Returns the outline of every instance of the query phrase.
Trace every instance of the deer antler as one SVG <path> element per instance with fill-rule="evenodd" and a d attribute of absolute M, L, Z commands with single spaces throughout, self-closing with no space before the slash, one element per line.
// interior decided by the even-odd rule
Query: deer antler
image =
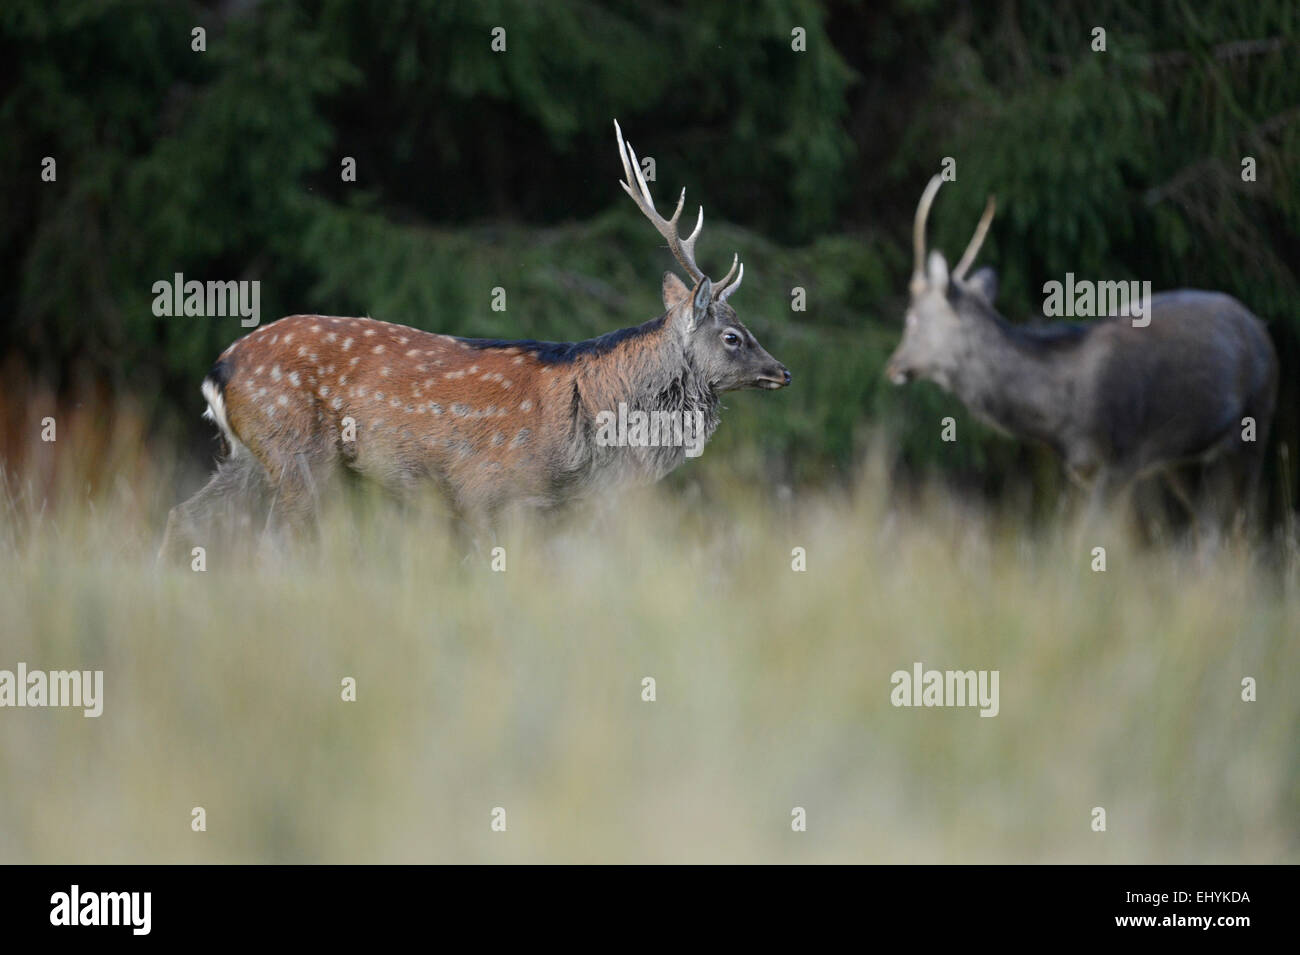
<path fill-rule="evenodd" d="M 938 190 L 944 181 L 939 173 L 932 177 L 923 193 L 915 215 L 913 235 L 914 255 L 914 270 L 911 282 L 911 290 L 915 295 L 925 288 L 925 229 L 929 211 Z"/>
<path fill-rule="evenodd" d="M 695 228 L 687 238 L 683 239 L 678 234 L 677 224 L 684 204 L 685 192 L 683 188 L 675 210 L 671 218 L 666 220 L 658 214 L 634 152 L 626 142 L 616 119 L 615 126 L 620 156 L 626 177 L 620 184 L 658 231 L 667 240 L 670 251 L 696 284 L 704 278 L 704 274 L 695 263 L 694 244 L 703 225 L 703 210 L 700 206 Z"/>
<path fill-rule="evenodd" d="M 990 196 L 987 201 L 985 210 L 979 222 L 972 238 L 961 258 L 952 272 L 953 279 L 957 281 L 964 280 L 966 272 L 973 263 L 983 243 L 995 214 L 996 205 L 995 196 Z"/>
<path fill-rule="evenodd" d="M 727 273 L 717 284 L 718 291 L 714 295 L 716 301 L 723 302 L 739 288 L 743 279 L 744 269 L 744 264 L 739 262 L 737 253 L 733 257 L 733 264 Z M 730 282 L 737 269 L 739 265 L 739 271 L 735 278 L 734 282 Z"/>

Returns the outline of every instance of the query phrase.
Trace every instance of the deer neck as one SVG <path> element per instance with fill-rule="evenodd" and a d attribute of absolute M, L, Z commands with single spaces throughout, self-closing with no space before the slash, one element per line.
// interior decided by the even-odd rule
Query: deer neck
<path fill-rule="evenodd" d="M 948 371 L 948 387 L 981 420 L 1013 436 L 1039 440 L 1056 447 L 1072 411 L 1072 363 L 1064 360 L 1074 345 L 1047 345 L 997 316 L 977 315 L 967 319 L 957 361 Z"/>
<path fill-rule="evenodd" d="M 691 361 L 678 332 L 664 319 L 639 327 L 640 334 L 625 337 L 606 352 L 587 356 L 578 363 L 574 376 L 574 433 L 593 469 L 633 484 L 657 481 L 703 447 L 718 425 L 719 396 Z M 600 426 L 609 424 L 612 417 L 620 443 L 610 444 Z M 645 432 L 636 432 L 638 421 L 651 422 L 651 444 L 639 443 Z M 672 429 L 672 437 L 665 443 L 665 428 Z"/>

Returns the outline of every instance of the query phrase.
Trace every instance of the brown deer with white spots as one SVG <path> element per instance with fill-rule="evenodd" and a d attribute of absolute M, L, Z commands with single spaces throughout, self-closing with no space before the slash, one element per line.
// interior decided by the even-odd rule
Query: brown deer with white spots
<path fill-rule="evenodd" d="M 225 349 L 201 385 L 208 411 L 230 450 L 205 488 L 171 511 L 160 557 L 187 554 L 215 513 L 229 507 L 229 499 L 259 485 L 270 494 L 269 526 L 296 530 L 314 521 L 321 493 L 346 468 L 406 497 L 429 485 L 439 488 L 475 533 L 490 532 L 502 511 L 515 505 L 550 509 L 620 486 L 657 481 L 683 462 L 687 450 L 681 442 L 626 446 L 598 440 L 597 416 L 621 411 L 687 416 L 702 423 L 701 444 L 716 428 L 720 393 L 745 388 L 779 389 L 790 383 L 790 372 L 762 348 L 728 303 L 744 277 L 737 255 L 723 280 L 713 283 L 695 263 L 694 244 L 702 228 L 703 210 L 688 238 L 676 229 L 685 199 L 684 189 L 671 219 L 658 215 L 634 153 L 614 123 L 625 177 L 622 187 L 661 234 L 692 282 L 689 287 L 670 272 L 663 276 L 664 314 L 645 323 L 585 341 L 564 343 L 457 338 L 367 318 L 295 315 L 256 330 Z"/>

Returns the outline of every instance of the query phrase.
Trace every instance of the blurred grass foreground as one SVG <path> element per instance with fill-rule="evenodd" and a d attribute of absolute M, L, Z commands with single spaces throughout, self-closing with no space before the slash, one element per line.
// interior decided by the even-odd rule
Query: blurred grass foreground
<path fill-rule="evenodd" d="M 624 498 L 599 520 L 515 531 L 505 542 L 505 572 L 456 551 L 443 530 L 381 505 L 325 522 L 319 545 L 292 559 L 153 570 L 164 515 L 187 486 L 125 425 L 89 428 L 93 415 L 6 465 L 0 521 L 0 668 L 103 670 L 103 715 L 87 719 L 78 708 L 0 710 L 0 860 L 7 863 L 208 862 L 1300 862 L 1299 666 L 1297 568 L 1262 545 L 1225 545 L 1210 553 L 1176 545 L 1134 547 L 1110 532 L 1027 526 L 932 489 L 891 489 L 886 455 L 867 455 L 851 489 L 779 495 L 744 483 L 701 486 L 688 464 L 673 481 Z M 924 668 L 999 671 L 1000 707 L 993 719 L 972 708 L 894 707 L 890 674 Z M 1093 546 L 1107 547 L 1106 572 L 1093 571 Z M 1257 701 L 1243 702 L 1242 679 L 1257 681 Z M 193 808 L 205 810 L 206 832 L 192 830 Z M 807 831 L 792 830 L 796 806 L 806 811 Z M 1105 809 L 1106 831 L 1093 831 L 1094 807 Z M 355 702 L 343 700 L 344 679 L 355 679 Z M 504 809 L 505 831 L 492 830 L 495 809 Z"/>

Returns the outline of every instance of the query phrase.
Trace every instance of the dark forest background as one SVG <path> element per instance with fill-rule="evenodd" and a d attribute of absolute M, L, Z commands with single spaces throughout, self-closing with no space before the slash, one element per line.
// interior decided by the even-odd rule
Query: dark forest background
<path fill-rule="evenodd" d="M 931 246 L 959 255 L 990 192 L 1001 208 L 980 260 L 999 269 L 1003 314 L 1022 322 L 1040 315 L 1043 283 L 1066 274 L 1230 291 L 1269 323 L 1284 366 L 1273 450 L 1300 443 L 1295 372 L 1300 366 L 1300 6 L 1292 2 L 809 2 L 459 2 L 455 0 L 228 2 L 7 2 L 0 11 L 0 399 L 12 418 L 28 393 L 135 408 L 156 441 L 171 441 L 201 464 L 213 445 L 197 383 L 218 352 L 244 331 L 236 318 L 155 318 L 151 285 L 160 279 L 261 280 L 263 323 L 293 313 L 361 314 L 453 334 L 575 340 L 657 316 L 660 273 L 675 263 L 620 189 L 612 119 L 657 166 L 656 199 L 664 206 L 681 186 L 707 210 L 700 264 L 717 276 L 739 250 L 747 273 L 733 304 L 763 343 L 795 373 L 795 387 L 778 394 L 733 395 L 703 468 L 724 464 L 756 479 L 798 485 L 842 481 L 877 425 L 887 430 L 905 472 L 933 473 L 997 496 L 1016 486 L 1052 491 L 1061 479 L 1046 453 L 991 434 L 930 384 L 894 390 L 881 371 L 898 336 L 910 264 L 910 222 L 920 191 L 946 155 L 958 163 L 931 216 Z M 1294 502 L 1296 475 L 1274 452 L 1268 482 L 1274 502 Z M 958 418 L 958 443 L 940 442 L 940 417 Z M 357 182 L 340 181 L 342 157 L 356 158 Z M 57 182 L 40 181 L 43 157 L 57 159 Z M 793 287 L 807 289 L 807 311 L 791 311 Z M 507 311 L 490 309 L 493 287 L 507 289 Z M 1091 50 L 1093 27 L 1106 29 L 1106 53 Z M 193 27 L 206 30 L 206 53 L 191 50 Z M 493 27 L 506 29 L 506 52 L 491 50 Z M 1257 180 L 1241 180 L 1245 156 L 1256 159 Z M 806 53 L 792 50 L 793 29 L 806 30 Z"/>

